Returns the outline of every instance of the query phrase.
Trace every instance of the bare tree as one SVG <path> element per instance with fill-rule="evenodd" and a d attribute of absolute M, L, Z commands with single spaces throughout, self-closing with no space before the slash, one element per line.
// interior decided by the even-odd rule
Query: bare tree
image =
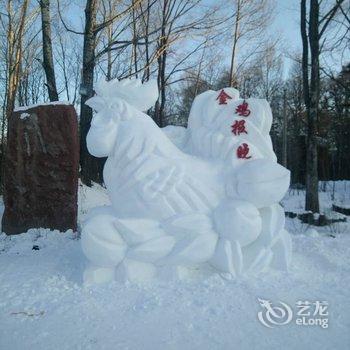
<path fill-rule="evenodd" d="M 83 50 L 83 62 L 81 78 L 81 86 L 80 90 L 81 98 L 80 121 L 80 154 L 81 176 L 82 181 L 87 185 L 91 185 L 91 181 L 102 183 L 100 167 L 100 162 L 87 151 L 86 136 L 90 127 L 92 116 L 92 109 L 84 103 L 93 95 L 94 72 L 95 66 L 96 29 L 96 19 L 98 0 L 86 0 L 85 17 L 84 41 Z"/>
<path fill-rule="evenodd" d="M 245 56 L 242 60 L 248 60 L 246 59 L 260 49 L 264 41 L 263 39 L 264 31 L 270 23 L 273 16 L 273 4 L 271 0 L 234 0 L 234 14 L 233 16 L 234 20 L 233 27 L 234 29 L 233 34 L 231 58 L 230 73 L 229 82 L 231 87 L 237 85 L 237 63 L 238 47 L 245 41 L 246 46 L 250 46 L 249 49 L 245 48 Z M 250 45 L 246 44 L 250 41 Z"/>
<path fill-rule="evenodd" d="M 0 5 L 1 9 L 0 14 L 1 39 L 0 43 L 1 67 L 1 92 L 0 96 L 2 104 L 1 133 L 1 139 L 0 160 L 1 164 L 6 149 L 7 131 L 7 122 L 12 113 L 16 103 L 24 103 L 26 99 L 29 99 L 29 93 L 32 81 L 29 68 L 33 63 L 33 56 L 35 52 L 33 42 L 36 36 L 35 31 L 33 34 L 33 24 L 37 17 L 37 12 L 35 8 L 31 9 L 29 0 L 18 1 L 10 0 L 1 0 Z"/>
<path fill-rule="evenodd" d="M 307 138 L 306 161 L 306 190 L 305 209 L 314 212 L 319 212 L 318 179 L 318 127 L 319 111 L 320 89 L 320 57 L 322 46 L 320 43 L 328 27 L 334 18 L 344 0 L 336 0 L 328 11 L 322 16 L 320 14 L 320 4 L 321 0 L 309 0 L 309 18 L 307 21 L 307 0 L 301 0 L 300 23 L 303 53 L 302 58 L 304 99 L 306 108 L 307 120 Z"/>
<path fill-rule="evenodd" d="M 7 27 L 7 56 L 6 60 L 7 68 L 7 86 L 5 98 L 5 107 L 7 119 L 10 116 L 14 108 L 16 96 L 20 78 L 23 49 L 23 38 L 25 30 L 29 0 L 24 0 L 21 6 L 14 11 L 12 0 L 7 0 L 6 13 L 8 26 Z"/>
<path fill-rule="evenodd" d="M 281 91 L 283 83 L 282 82 L 282 56 L 279 50 L 277 42 L 268 43 L 262 54 L 259 55 L 254 63 L 260 72 L 260 82 L 258 85 L 259 96 L 260 96 L 270 102 L 272 101 L 273 97 Z"/>
<path fill-rule="evenodd" d="M 97 38 L 105 29 L 109 27 L 117 20 L 129 14 L 133 8 L 140 0 L 133 1 L 120 12 L 115 12 L 107 17 L 103 17 L 100 23 L 97 17 L 99 6 L 101 4 L 100 0 L 87 0 L 85 8 L 85 27 L 83 32 L 76 31 L 68 27 L 62 17 L 59 8 L 59 13 L 62 23 L 67 30 L 76 34 L 82 34 L 84 37 L 82 65 L 80 95 L 81 95 L 80 124 L 80 154 L 81 176 L 82 181 L 87 185 L 91 185 L 91 180 L 102 184 L 102 174 L 103 160 L 96 158 L 89 154 L 86 143 L 86 136 L 88 132 L 93 114 L 91 108 L 84 103 L 93 96 L 94 74 L 96 64 L 101 57 L 118 48 L 131 45 L 134 41 L 138 42 L 140 39 L 134 39 L 120 40 L 119 36 L 128 28 L 129 23 L 123 26 L 121 30 L 116 32 L 109 40 L 106 46 L 96 52 L 97 42 Z"/>
<path fill-rule="evenodd" d="M 156 103 L 154 117 L 159 126 L 165 126 L 166 87 L 170 85 L 182 80 L 184 78 L 172 79 L 175 75 L 198 66 L 196 62 L 184 67 L 184 64 L 190 62 L 190 58 L 197 53 L 201 51 L 216 34 L 215 32 L 211 33 L 214 29 L 219 30 L 221 24 L 227 22 L 227 17 L 221 18 L 216 18 L 217 9 L 213 7 L 198 13 L 201 4 L 201 0 L 163 0 L 159 3 L 160 21 L 160 29 L 157 40 L 157 48 L 156 53 L 158 69 L 157 70 L 157 78 L 159 94 L 159 98 Z M 169 62 L 169 54 L 177 42 L 184 42 L 185 37 L 190 35 L 194 36 L 205 33 L 197 45 L 192 46 L 175 64 L 174 63 L 168 71 L 167 66 Z M 195 10 L 197 11 L 196 16 L 191 16 Z M 182 48 L 178 48 L 180 52 Z"/>
<path fill-rule="evenodd" d="M 50 5 L 50 0 L 40 0 L 40 4 L 42 25 L 42 32 L 43 54 L 43 67 L 45 72 L 47 84 L 48 93 L 50 101 L 58 101 L 58 94 L 56 84 L 54 65 L 52 44 L 51 31 Z"/>
<path fill-rule="evenodd" d="M 38 38 L 33 39 L 28 42 L 25 39 L 25 43 L 22 56 L 21 69 L 21 74 L 18 87 L 18 91 L 16 100 L 19 106 L 25 106 L 38 103 L 41 99 L 46 99 L 47 90 L 44 84 L 45 82 L 45 74 L 42 68 L 42 64 L 38 59 L 41 55 L 42 41 Z"/>

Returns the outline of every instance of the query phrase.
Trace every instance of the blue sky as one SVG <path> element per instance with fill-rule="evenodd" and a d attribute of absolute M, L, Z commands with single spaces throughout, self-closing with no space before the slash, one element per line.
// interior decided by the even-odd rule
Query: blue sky
<path fill-rule="evenodd" d="M 275 18 L 274 23 L 271 27 L 271 34 L 279 34 L 283 46 L 288 52 L 290 54 L 294 52 L 301 52 L 301 40 L 299 24 L 299 14 L 300 0 L 276 0 L 276 14 Z M 287 56 L 284 62 L 284 69 L 286 74 L 292 62 Z"/>
<path fill-rule="evenodd" d="M 276 0 L 276 15 L 275 19 L 274 24 L 271 28 L 271 32 L 277 30 L 281 33 L 282 39 L 286 41 L 286 45 L 288 42 L 292 48 L 297 49 L 301 49 L 301 42 L 299 24 L 299 10 L 300 2 L 297 0 Z"/>
<path fill-rule="evenodd" d="M 288 54 L 301 53 L 301 40 L 299 24 L 300 8 L 300 0 L 275 0 L 276 4 L 276 16 L 273 24 L 270 29 L 272 35 L 279 33 L 282 40 L 282 47 L 286 52 L 286 58 L 284 64 L 284 72 L 286 74 L 292 62 L 291 58 L 288 58 Z M 321 57 L 321 63 L 327 67 L 335 70 L 335 72 L 339 72 L 342 64 L 349 62 L 348 58 L 349 56 L 349 48 L 343 53 L 340 51 L 332 50 L 331 54 L 329 53 Z M 330 8 L 328 2 L 324 1 L 322 4 L 324 8 L 321 7 L 320 11 L 322 14 L 325 10 Z M 330 34 L 328 43 L 330 43 L 336 38 Z M 336 33 L 331 31 L 327 32 Z"/>

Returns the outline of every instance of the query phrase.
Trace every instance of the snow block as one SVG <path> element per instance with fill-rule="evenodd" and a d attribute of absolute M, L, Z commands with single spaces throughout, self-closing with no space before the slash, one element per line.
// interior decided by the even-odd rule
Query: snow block
<path fill-rule="evenodd" d="M 69 229 L 76 231 L 77 227 L 77 200 L 79 157 L 78 125 L 76 112 L 72 105 L 56 102 L 57 103 L 31 107 L 22 107 L 12 114 L 8 123 L 8 143 L 5 161 L 4 196 L 5 211 L 2 220 L 2 231 L 8 234 L 18 234 L 26 231 L 31 228 L 48 228 L 54 230 L 65 231 Z"/>

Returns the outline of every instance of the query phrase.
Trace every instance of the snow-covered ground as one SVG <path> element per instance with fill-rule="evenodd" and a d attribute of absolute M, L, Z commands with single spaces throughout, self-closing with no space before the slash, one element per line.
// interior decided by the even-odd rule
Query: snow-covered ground
<path fill-rule="evenodd" d="M 88 287 L 82 285 L 82 274 L 86 261 L 81 251 L 79 239 L 71 231 L 64 234 L 41 229 L 10 238 L 0 234 L 0 349 L 100 349 L 288 349 L 350 349 L 350 292 L 350 223 L 341 223 L 318 229 L 318 233 L 296 219 L 287 219 L 287 228 L 292 236 L 294 252 L 292 266 L 289 272 L 271 271 L 257 277 L 251 276 L 230 281 L 218 275 L 209 277 L 199 281 L 167 282 L 157 282 L 150 285 L 112 284 Z M 328 327 L 296 325 L 297 301 L 328 301 Z M 258 321 L 258 312 L 263 310 L 257 298 L 271 301 L 273 306 L 281 306 L 280 301 L 287 303 L 295 313 L 290 323 L 267 328 Z M 108 197 L 103 189 L 97 186 L 91 189 L 80 186 L 79 203 L 81 221 L 91 207 L 108 203 Z M 287 211 L 302 211 L 303 201 L 303 191 L 290 190 L 283 202 Z M 350 182 L 335 183 L 334 190 L 334 202 L 345 204 L 350 204 Z M 322 210 L 327 213 L 332 203 L 333 183 L 321 184 L 327 192 L 321 192 Z M 36 244 L 40 250 L 31 250 Z"/>

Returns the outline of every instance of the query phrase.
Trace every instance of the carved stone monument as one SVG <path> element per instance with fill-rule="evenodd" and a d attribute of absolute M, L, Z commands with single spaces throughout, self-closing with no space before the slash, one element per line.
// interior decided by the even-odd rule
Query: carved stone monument
<path fill-rule="evenodd" d="M 73 106 L 58 102 L 49 104 L 30 107 L 21 107 L 14 111 L 8 122 L 8 139 L 4 170 L 4 198 L 5 210 L 2 220 L 2 231 L 8 234 L 18 234 L 26 231 L 31 228 L 36 228 L 40 227 L 65 231 L 69 229 L 77 230 L 77 199 L 79 156 L 79 147 L 77 115 Z"/>

